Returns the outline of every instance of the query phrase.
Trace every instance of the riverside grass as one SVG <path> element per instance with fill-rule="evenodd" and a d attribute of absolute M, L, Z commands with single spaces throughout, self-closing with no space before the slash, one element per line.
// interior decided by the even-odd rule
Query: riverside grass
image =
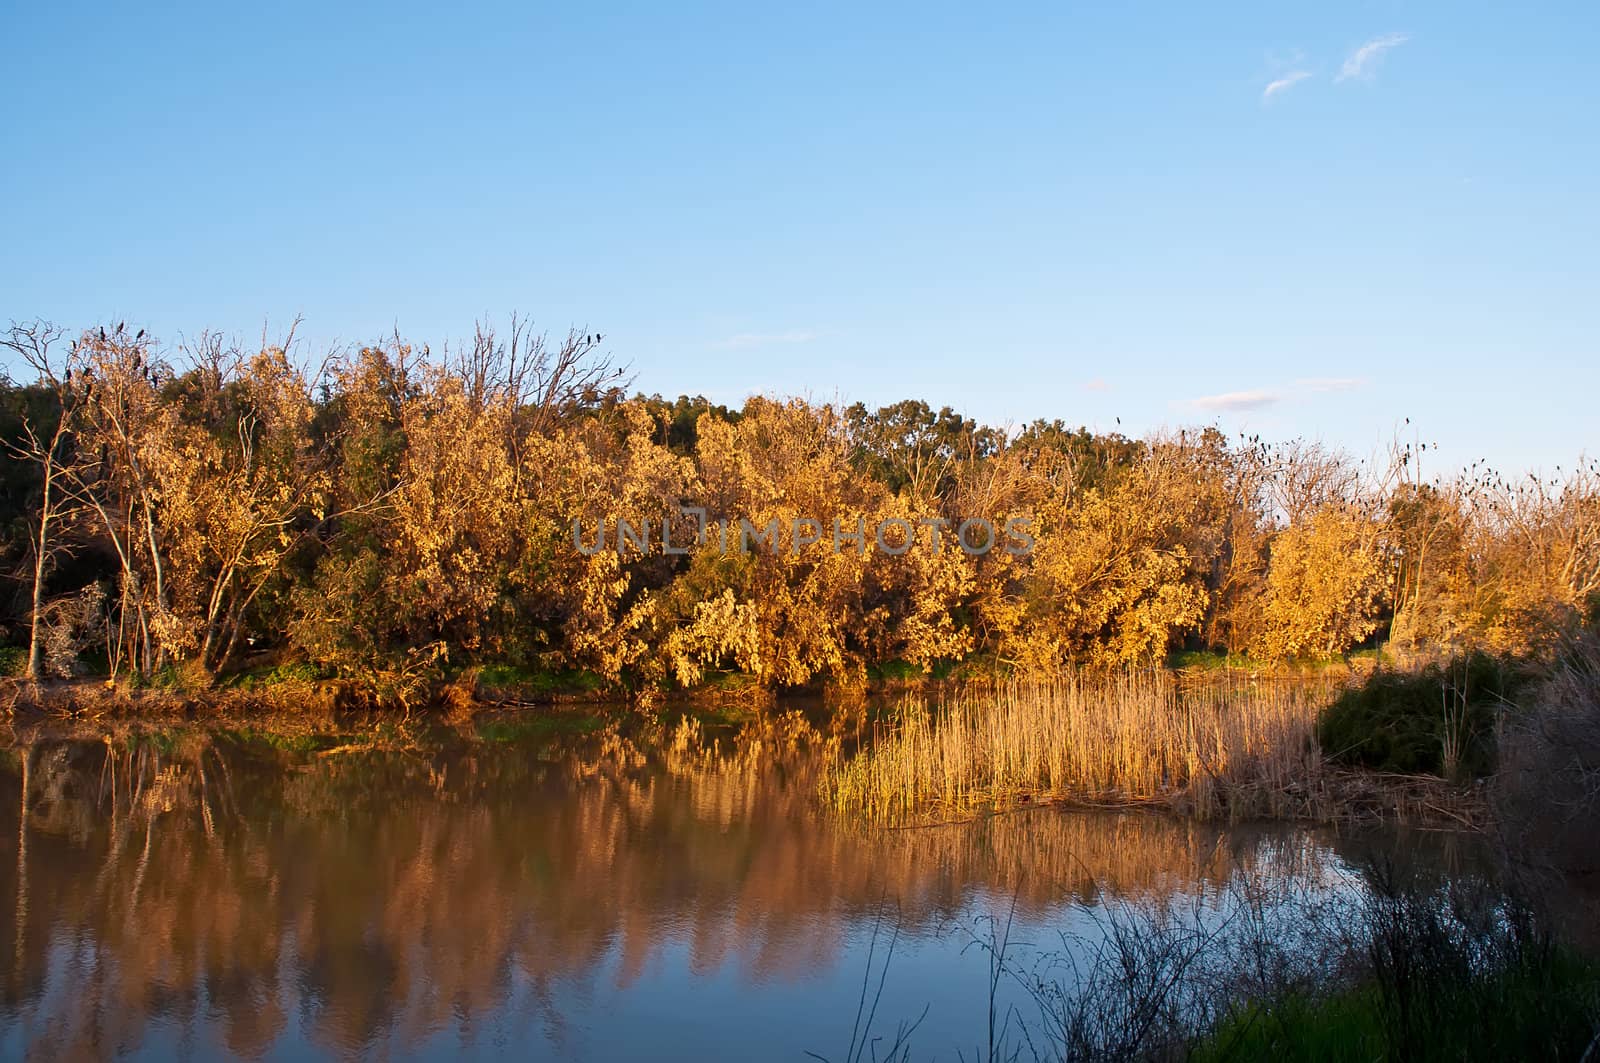
<path fill-rule="evenodd" d="M 1229 674 L 1194 677 L 1159 669 L 1131 669 L 1100 673 L 1074 673 L 1047 681 L 1010 681 L 986 689 L 966 688 L 935 704 L 914 696 L 902 700 L 875 741 L 827 774 L 822 783 L 825 798 L 837 812 L 888 822 L 942 817 L 1036 801 L 1076 799 L 1096 803 L 1161 803 L 1204 817 L 1219 814 L 1333 818 L 1327 771 L 1313 734 L 1317 715 L 1341 686 L 1332 676 L 1284 677 Z"/>

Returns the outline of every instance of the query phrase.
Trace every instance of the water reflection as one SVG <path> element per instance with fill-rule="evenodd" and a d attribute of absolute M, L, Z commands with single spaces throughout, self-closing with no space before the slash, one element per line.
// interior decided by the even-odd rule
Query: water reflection
<path fill-rule="evenodd" d="M 1218 828 L 1148 815 L 1020 813 L 930 829 L 866 830 L 836 826 L 815 813 L 816 769 L 839 742 L 789 714 L 711 741 L 693 728 L 488 742 L 447 737 L 419 748 L 290 754 L 205 733 L 145 741 L 38 740 L 15 746 L 0 784 L 6 852 L 0 853 L 0 897 L 13 902 L 0 1013 L 0 1052 L 37 1058 L 234 1053 L 245 1055 L 526 1056 L 789 1057 L 827 1050 L 849 1034 L 872 925 L 887 904 L 903 929 L 884 1014 L 936 1005 L 917 1042 L 929 1053 L 968 1044 L 983 1009 L 983 961 L 962 953 L 964 920 L 1015 898 L 1021 927 L 1045 931 L 1107 895 L 1184 899 L 1221 891 L 1242 872 L 1290 873 L 1314 880 L 1344 873 L 1346 842 L 1296 831 Z"/>

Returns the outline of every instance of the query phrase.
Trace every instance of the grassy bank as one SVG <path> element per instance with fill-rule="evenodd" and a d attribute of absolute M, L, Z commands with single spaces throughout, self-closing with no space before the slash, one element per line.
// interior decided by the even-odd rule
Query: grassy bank
<path fill-rule="evenodd" d="M 194 668 L 168 667 L 146 680 L 87 676 L 34 682 L 0 672 L 0 711 L 131 719 L 189 717 L 251 712 L 318 718 L 335 711 L 383 712 L 398 717 L 434 713 L 447 714 L 505 709 L 535 709 L 571 705 L 649 708 L 665 705 L 717 708 L 757 709 L 793 699 L 825 702 L 843 711 L 855 711 L 868 700 L 909 693 L 932 694 L 957 689 L 971 680 L 974 669 L 937 669 L 927 672 L 906 667 L 874 670 L 850 684 L 818 681 L 782 690 L 763 685 L 751 673 L 708 671 L 699 683 L 683 688 L 654 685 L 632 686 L 610 682 L 597 673 L 580 669 L 543 670 L 508 666 L 470 667 L 402 689 L 326 674 L 303 662 L 266 664 L 214 677 Z"/>
<path fill-rule="evenodd" d="M 1552 947 L 1548 956 L 1525 957 L 1459 981 L 1411 987 L 1409 1000 L 1398 997 L 1395 985 L 1371 981 L 1323 999 L 1293 996 L 1268 1004 L 1249 1003 L 1190 1049 L 1187 1057 L 1197 1063 L 1261 1061 L 1408 1060 L 1580 1060 L 1595 1042 L 1600 1016 L 1600 965 L 1565 949 Z"/>
<path fill-rule="evenodd" d="M 1360 903 L 1335 922 L 1325 912 L 1311 915 L 1309 937 L 1320 963 L 1274 983 L 1271 978 L 1249 985 L 1249 993 L 1219 1009 L 1220 1019 L 1181 1038 L 1185 1058 L 1204 1062 L 1291 1060 L 1570 1060 L 1591 1059 L 1600 1042 L 1600 959 L 1567 943 L 1525 883 L 1512 886 L 1466 877 L 1438 885 L 1424 885 L 1379 866 L 1366 871 Z M 1271 956 L 1273 946 L 1251 940 L 1234 964 Z"/>
<path fill-rule="evenodd" d="M 1548 890 L 1498 874 L 1439 877 L 1416 868 L 1402 873 L 1391 863 L 1373 863 L 1352 881 L 1302 879 L 1276 874 L 1238 876 L 1223 893 L 1202 903 L 1124 902 L 1099 910 L 1085 905 L 1076 931 L 1061 933 L 1059 953 L 1014 943 L 1010 915 L 978 916 L 968 928 L 974 949 L 989 966 L 989 1027 L 975 1054 L 964 1059 L 1117 1062 L 1186 1060 L 1223 1063 L 1288 1060 L 1346 1061 L 1591 1060 L 1600 1050 L 1600 956 L 1579 950 L 1546 903 Z M 875 998 L 865 994 L 852 1044 L 891 1044 L 893 1049 L 874 1058 L 910 1061 L 942 1046 L 914 1045 L 915 1023 L 875 1029 Z M 894 979 L 892 952 L 870 975 L 878 982 Z"/>

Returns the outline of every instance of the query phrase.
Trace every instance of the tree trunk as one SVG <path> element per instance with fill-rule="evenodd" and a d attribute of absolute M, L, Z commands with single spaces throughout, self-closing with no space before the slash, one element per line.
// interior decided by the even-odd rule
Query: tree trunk
<path fill-rule="evenodd" d="M 30 636 L 26 678 L 36 681 L 42 678 L 42 632 L 44 605 L 44 584 L 46 565 L 49 554 L 49 539 L 51 518 L 53 513 L 54 452 L 57 441 L 52 439 L 50 455 L 44 466 L 41 504 L 35 553 L 30 620 Z"/>
<path fill-rule="evenodd" d="M 36 681 L 42 678 L 42 637 L 44 576 L 47 538 L 49 529 L 49 499 L 47 478 L 45 505 L 40 518 L 38 540 L 36 544 L 30 619 L 30 635 L 26 677 L 30 680 Z"/>

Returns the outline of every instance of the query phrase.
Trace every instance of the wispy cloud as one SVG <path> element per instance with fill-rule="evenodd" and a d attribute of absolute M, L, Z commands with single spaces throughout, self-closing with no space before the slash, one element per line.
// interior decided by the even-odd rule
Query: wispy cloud
<path fill-rule="evenodd" d="M 1250 410 L 1264 408 L 1281 401 L 1282 397 L 1278 392 L 1262 389 L 1256 389 L 1211 395 L 1188 400 L 1185 405 L 1198 409 L 1211 411 L 1224 412 Z"/>
<path fill-rule="evenodd" d="M 1108 390 L 1109 386 L 1106 380 L 1102 377 L 1096 377 L 1085 382 L 1082 386 L 1085 391 L 1096 392 L 1102 392 Z"/>
<path fill-rule="evenodd" d="M 1312 76 L 1309 71 L 1294 70 L 1268 83 L 1263 90 L 1261 100 L 1266 102 Z"/>
<path fill-rule="evenodd" d="M 1295 382 L 1297 387 L 1316 393 L 1326 393 L 1353 390 L 1367 386 L 1370 382 L 1367 378 L 1353 377 L 1318 377 L 1316 378 L 1303 378 Z"/>
<path fill-rule="evenodd" d="M 1174 406 L 1214 413 L 1236 413 L 1257 410 L 1281 404 L 1311 402 L 1318 396 L 1352 391 L 1369 386 L 1372 380 L 1365 377 L 1307 377 L 1294 380 L 1291 384 L 1234 391 L 1173 402 Z"/>
<path fill-rule="evenodd" d="M 1354 79 L 1368 79 L 1374 76 L 1377 64 L 1384 53 L 1408 41 L 1408 35 L 1401 33 L 1389 33 L 1368 41 L 1353 51 L 1345 61 L 1335 81 L 1343 81 Z"/>
<path fill-rule="evenodd" d="M 800 344 L 809 342 L 817 338 L 816 332 L 808 329 L 793 329 L 785 331 L 765 333 L 759 332 L 744 332 L 735 334 L 713 345 L 718 348 L 732 350 L 783 344 Z"/>

